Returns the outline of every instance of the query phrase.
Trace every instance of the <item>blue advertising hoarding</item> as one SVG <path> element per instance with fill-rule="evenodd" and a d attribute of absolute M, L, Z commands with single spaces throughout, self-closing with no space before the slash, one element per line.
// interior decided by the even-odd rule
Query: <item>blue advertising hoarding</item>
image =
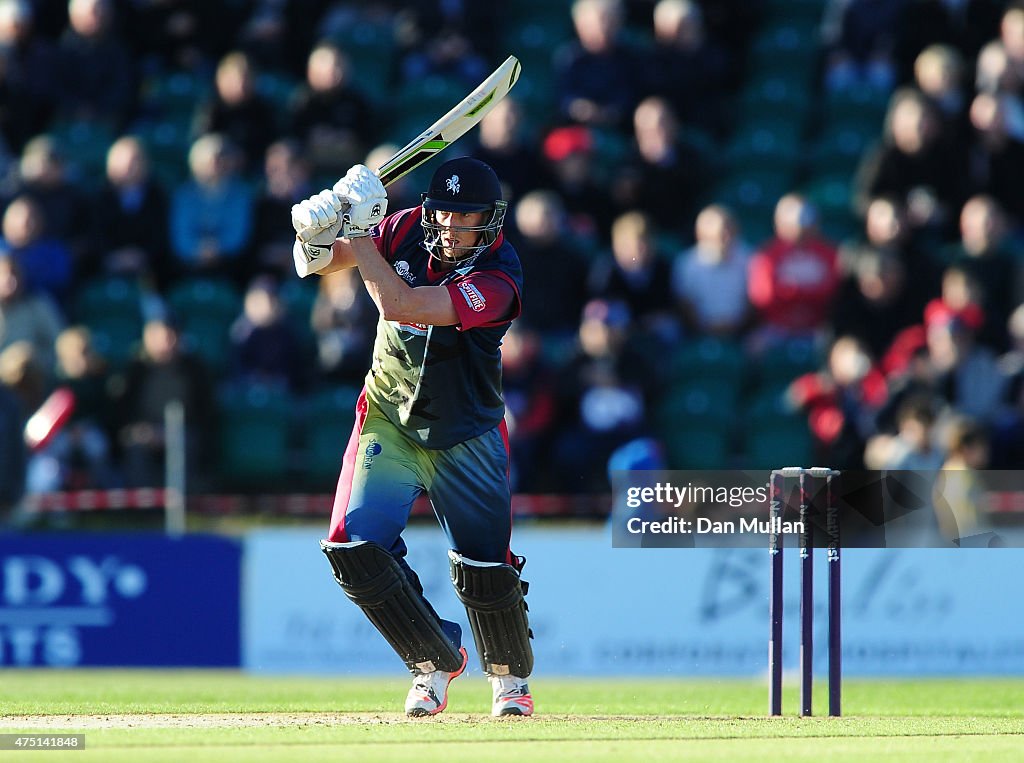
<path fill-rule="evenodd" d="M 191 535 L 176 540 L 151 534 L 83 535 L 0 535 L 0 665 L 18 667 L 125 666 L 237 666 L 239 662 L 240 543 L 225 538 Z"/>
<path fill-rule="evenodd" d="M 613 549 L 608 529 L 525 528 L 515 531 L 512 548 L 528 558 L 523 577 L 531 582 L 528 599 L 538 675 L 752 676 L 766 673 L 768 646 L 768 549 Z M 1024 550 L 1014 549 L 850 549 L 843 557 L 844 669 L 851 676 L 1024 674 L 1024 603 L 1014 585 L 1024 560 Z M 346 600 L 318 546 L 319 533 L 305 530 L 256 531 L 246 538 L 242 666 L 264 672 L 355 673 L 401 673 L 405 668 L 357 608 Z M 428 597 L 442 616 L 459 621 L 468 635 L 465 612 L 451 589 L 444 537 L 438 528 L 415 527 L 408 530 L 409 561 L 418 572 Z M 786 557 L 784 665 L 796 670 L 798 650 L 799 571 L 797 553 Z M 825 558 L 819 553 L 815 608 L 816 670 L 824 670 L 827 653 Z M 477 670 L 471 637 L 465 636 L 472 670 Z"/>

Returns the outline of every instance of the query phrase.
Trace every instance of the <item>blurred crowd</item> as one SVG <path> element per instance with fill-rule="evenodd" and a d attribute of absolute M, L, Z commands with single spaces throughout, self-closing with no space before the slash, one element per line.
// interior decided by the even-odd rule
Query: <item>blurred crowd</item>
<path fill-rule="evenodd" d="M 164 406 L 171 399 L 186 403 L 192 486 L 219 490 L 237 457 L 225 449 L 270 446 L 226 432 L 249 414 L 293 428 L 261 469 L 262 489 L 330 491 L 331 479 L 302 472 L 304 463 L 339 462 L 348 433 L 309 437 L 314 399 L 350 406 L 368 365 L 377 314 L 353 271 L 302 282 L 292 272 L 289 206 L 337 180 L 353 162 L 376 166 L 459 100 L 511 52 L 525 64 L 522 81 L 453 152 L 473 154 L 496 168 L 511 206 L 505 232 L 518 249 L 526 276 L 523 314 L 504 342 L 503 357 L 516 490 L 526 492 L 602 491 L 610 467 L 765 467 L 812 460 L 838 468 L 938 468 L 969 450 L 975 466 L 1015 467 L 1024 448 L 1024 192 L 1024 4 L 995 0 L 513 0 L 500 6 L 466 0 L 69 0 L 0 0 L 0 470 L 0 506 L 29 491 L 161 484 L 164 459 Z M 22 423 L 56 387 L 71 387 L 77 400 L 70 424 L 44 447 L 16 457 Z M 829 131 L 828 113 L 845 104 L 856 118 L 881 104 L 865 143 Z M 430 167 L 389 188 L 391 210 L 414 205 Z M 816 183 L 818 166 L 844 156 L 852 162 Z"/>

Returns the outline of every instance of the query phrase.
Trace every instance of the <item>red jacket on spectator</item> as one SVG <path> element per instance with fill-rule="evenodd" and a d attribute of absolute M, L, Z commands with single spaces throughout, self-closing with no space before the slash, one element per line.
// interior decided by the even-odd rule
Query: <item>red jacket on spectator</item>
<path fill-rule="evenodd" d="M 831 303 L 839 283 L 838 261 L 835 248 L 821 239 L 810 237 L 798 242 L 789 242 L 776 238 L 755 254 L 751 261 L 748 284 L 750 301 L 758 311 L 761 323 L 790 331 L 811 331 L 823 325 L 828 317 Z"/>

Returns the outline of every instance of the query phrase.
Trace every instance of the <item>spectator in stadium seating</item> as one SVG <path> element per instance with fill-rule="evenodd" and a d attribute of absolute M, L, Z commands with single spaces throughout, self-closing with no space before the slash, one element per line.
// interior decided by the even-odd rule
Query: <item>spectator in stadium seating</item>
<path fill-rule="evenodd" d="M 278 136 L 277 115 L 274 106 L 256 90 L 256 73 L 247 55 L 234 51 L 225 56 L 217 66 L 214 93 L 203 103 L 199 105 L 193 127 L 193 135 L 197 137 L 211 133 L 221 134 L 242 152 L 241 163 L 243 168 L 248 168 L 263 157 L 269 144 Z"/>
<path fill-rule="evenodd" d="M 751 336 L 751 351 L 758 355 L 772 345 L 789 340 L 816 341 L 825 327 L 838 286 L 839 274 L 836 250 L 832 243 L 824 239 L 819 232 L 817 211 L 812 204 L 799 194 L 791 193 L 782 197 L 776 205 L 774 217 L 775 237 L 765 244 L 752 258 L 749 271 L 748 292 L 751 303 L 757 311 L 757 325 Z"/>
<path fill-rule="evenodd" d="M 890 90 L 897 80 L 897 62 L 895 58 L 897 21 L 907 0 L 833 0 L 828 10 L 824 44 L 827 52 L 824 80 L 827 89 L 837 91 L 863 86 L 871 87 L 884 92 Z"/>
<path fill-rule="evenodd" d="M 955 545 L 970 544 L 970 537 L 990 533 L 990 525 L 985 512 L 986 500 L 979 472 L 989 466 L 991 451 L 989 436 L 983 423 L 966 416 L 960 416 L 947 428 L 946 437 L 947 456 L 933 488 L 933 505 L 941 536 Z"/>
<path fill-rule="evenodd" d="M 427 77 L 438 76 L 458 80 L 470 87 L 474 87 L 488 74 L 487 65 L 475 41 L 493 39 L 502 33 L 497 29 L 499 16 L 485 4 L 465 1 L 437 0 L 420 0 L 413 3 L 407 3 L 407 9 L 398 17 L 400 52 L 400 71 L 403 82 L 417 82 Z"/>
<path fill-rule="evenodd" d="M 914 63 L 915 84 L 932 104 L 939 118 L 942 142 L 953 145 L 966 145 L 969 139 L 969 120 L 967 116 L 967 99 L 964 88 L 963 75 L 963 60 L 958 51 L 951 46 L 935 44 L 928 47 L 920 53 Z"/>
<path fill-rule="evenodd" d="M 49 296 L 43 293 L 35 293 L 25 286 L 20 266 L 10 255 L 0 255 L 0 351 L 17 342 L 26 342 L 31 345 L 38 361 L 49 376 L 54 374 L 54 343 L 63 326 L 63 319 L 57 307 Z"/>
<path fill-rule="evenodd" d="M 1008 5 L 1000 21 L 999 30 L 999 39 L 1005 50 L 1009 65 L 1019 82 L 1024 82 L 1024 6 L 1017 2 L 1013 2 Z"/>
<path fill-rule="evenodd" d="M 69 249 L 76 267 L 88 250 L 89 218 L 90 207 L 83 195 L 70 179 L 66 158 L 53 138 L 47 135 L 41 135 L 29 141 L 24 148 L 18 167 L 20 180 L 14 191 L 14 195 L 24 195 L 36 201 L 45 216 L 47 236 L 58 239 Z"/>
<path fill-rule="evenodd" d="M 1004 111 L 1003 120 L 1006 132 L 1016 140 L 1024 140 L 1024 99 L 1021 94 L 1024 82 L 1011 65 L 1004 46 L 999 40 L 993 40 L 984 46 L 977 56 L 976 65 L 975 86 L 978 94 L 987 93 L 999 99 Z"/>
<path fill-rule="evenodd" d="M 234 29 L 237 24 L 237 13 L 246 6 L 229 3 L 208 3 L 201 0 L 148 0 L 122 6 L 128 13 L 126 27 L 130 29 L 136 55 L 145 71 L 197 72 L 213 62 L 223 46 L 230 43 L 230 37 L 223 30 Z"/>
<path fill-rule="evenodd" d="M 126 126 L 135 106 L 138 77 L 135 61 L 127 47 L 117 36 L 117 9 L 111 0 L 70 0 L 68 7 L 69 26 L 59 41 L 61 96 L 58 106 L 60 115 L 70 120 L 82 120 L 102 122 L 116 129 Z"/>
<path fill-rule="evenodd" d="M 550 460 L 547 455 L 556 413 L 556 381 L 541 352 L 543 338 L 537 332 L 514 325 L 502 340 L 503 396 L 506 403 L 505 421 L 508 429 L 512 459 L 512 483 L 514 492 L 543 492 L 549 488 L 551 479 L 550 470 L 545 466 Z"/>
<path fill-rule="evenodd" d="M 557 193 L 545 190 L 530 191 L 518 201 L 514 208 L 515 228 L 514 241 L 526 279 L 531 287 L 524 291 L 522 316 L 519 320 L 527 327 L 542 333 L 549 340 L 563 339 L 575 333 L 586 296 L 585 284 L 588 264 L 569 235 L 565 206 Z"/>
<path fill-rule="evenodd" d="M 573 236 L 594 243 L 600 240 L 607 240 L 614 211 L 607 189 L 597 179 L 595 174 L 594 139 L 590 129 L 576 125 L 553 129 L 543 141 L 543 151 L 554 176 L 555 189 L 560 195 L 566 208 L 568 229 Z"/>
<path fill-rule="evenodd" d="M 718 133 L 724 128 L 722 94 L 727 81 L 730 67 L 729 55 L 708 37 L 700 5 L 694 0 L 661 0 L 655 5 L 653 14 L 654 48 L 651 70 L 653 78 L 648 91 L 666 98 L 676 114 L 684 123 L 698 125 Z"/>
<path fill-rule="evenodd" d="M 353 268 L 334 272 L 321 277 L 311 312 L 311 326 L 316 338 L 319 375 L 330 382 L 361 386 L 366 369 L 370 365 L 377 310 L 364 288 L 357 269 Z"/>
<path fill-rule="evenodd" d="M 578 39 L 556 54 L 554 65 L 560 99 L 560 112 L 563 117 L 578 124 L 624 128 L 638 97 L 639 80 L 637 54 L 621 40 L 623 11 L 620 0 L 576 0 L 572 6 L 572 19 Z"/>
<path fill-rule="evenodd" d="M 926 396 L 906 400 L 897 413 L 898 431 L 888 444 L 885 462 L 872 468 L 915 471 L 932 474 L 941 468 L 945 460 L 945 452 L 937 441 L 936 426 L 936 411 L 930 398 Z"/>
<path fill-rule="evenodd" d="M 79 325 L 62 331 L 56 341 L 57 359 L 57 385 L 70 389 L 74 397 L 74 410 L 71 417 L 37 459 L 47 464 L 35 464 L 35 474 L 40 479 L 35 486 L 39 488 L 44 470 L 49 476 L 51 490 L 107 489 L 119 486 L 120 480 L 114 467 L 110 436 L 112 418 L 107 395 L 107 376 L 105 364 L 92 348 L 89 330 Z"/>
<path fill-rule="evenodd" d="M 919 321 L 925 304 L 939 289 L 940 275 L 934 261 L 918 248 L 911 237 L 904 210 L 893 197 L 878 197 L 868 205 L 863 236 L 840 246 L 841 267 L 845 275 L 834 310 L 832 324 L 837 335 L 850 334 L 864 341 L 875 357 L 881 357 L 889 343 L 900 330 Z"/>
<path fill-rule="evenodd" d="M 349 166 L 358 161 L 370 148 L 375 126 L 375 115 L 371 102 L 357 84 L 351 60 L 341 49 L 331 43 L 320 43 L 309 55 L 306 68 L 306 82 L 289 108 L 289 134 L 302 141 L 314 174 L 335 178 L 343 175 Z"/>
<path fill-rule="evenodd" d="M 1012 134 L 1007 108 L 1010 101 L 988 93 L 980 93 L 975 97 L 970 109 L 970 119 L 975 131 L 970 154 L 970 181 L 975 190 L 986 193 L 999 202 L 1005 211 L 1012 215 L 1016 226 L 1024 224 L 1024 197 L 1019 191 L 1019 180 L 1024 172 L 1024 135 L 1020 139 Z"/>
<path fill-rule="evenodd" d="M 920 305 L 915 306 L 906 297 L 908 276 L 903 262 L 884 250 L 866 249 L 857 259 L 850 274 L 846 276 L 840 286 L 833 313 L 832 325 L 836 335 L 851 335 L 864 342 L 875 357 L 881 356 L 898 331 L 916 323 L 921 313 Z"/>
<path fill-rule="evenodd" d="M 400 65 L 402 80 L 406 82 L 417 82 L 426 77 L 435 76 L 457 79 L 468 86 L 474 86 L 488 74 L 485 60 L 476 49 L 474 43 L 475 35 L 469 35 L 455 29 L 442 29 L 433 36 L 422 38 L 420 44 L 405 55 Z"/>
<path fill-rule="evenodd" d="M 551 456 L 560 473 L 559 490 L 571 492 L 607 491 L 606 463 L 616 447 L 644 433 L 646 405 L 655 385 L 648 360 L 630 344 L 631 318 L 628 309 L 622 303 L 596 299 L 587 303 L 579 326 L 577 351 L 559 371 L 557 439 Z"/>
<path fill-rule="evenodd" d="M 297 392 L 305 388 L 310 376 L 308 359 L 303 357 L 300 338 L 287 318 L 287 314 L 279 296 L 277 283 L 271 276 L 259 276 L 250 283 L 244 297 L 243 311 L 230 328 L 233 380 L 245 385 L 252 383 Z"/>
<path fill-rule="evenodd" d="M 1024 460 L 1024 304 L 1020 304 L 1013 312 L 1008 322 L 1008 332 L 1010 339 L 1010 350 L 998 359 L 999 368 L 1004 380 L 1005 396 L 1001 415 L 997 419 L 993 430 L 992 469 L 1019 469 Z"/>
<path fill-rule="evenodd" d="M 977 280 L 963 268 L 956 266 L 947 266 L 942 276 L 940 293 L 925 305 L 924 318 L 926 325 L 934 318 L 945 319 L 948 315 L 959 319 L 973 332 L 979 332 L 987 319 L 981 305 L 981 292 Z"/>
<path fill-rule="evenodd" d="M 882 195 L 892 195 L 906 207 L 911 228 L 921 235 L 933 235 L 944 238 L 951 233 L 955 224 L 955 213 L 967 195 L 966 178 L 966 147 L 943 143 L 939 119 L 930 101 L 921 93 L 912 89 L 903 89 L 896 92 L 890 101 L 882 144 L 864 156 L 855 181 L 855 195 L 859 214 L 864 215 L 870 200 Z"/>
<path fill-rule="evenodd" d="M 553 187 L 553 179 L 534 143 L 524 140 L 523 129 L 523 109 L 514 98 L 505 97 L 481 121 L 478 134 L 479 144 L 471 154 L 492 167 L 502 182 L 503 198 L 513 203 L 530 190 Z"/>
<path fill-rule="evenodd" d="M 24 424 L 44 401 L 48 390 L 47 375 L 36 358 L 32 345 L 27 342 L 17 342 L 0 351 L 0 387 L 9 391 L 15 399 L 6 401 L 7 426 L 20 424 L 16 433 L 8 430 L 9 441 L 5 443 L 13 461 L 9 468 L 7 464 L 0 464 L 0 471 L 12 483 L 1 488 L 7 500 L 17 500 L 26 492 L 33 492 L 35 458 L 27 450 L 24 438 Z"/>
<path fill-rule="evenodd" d="M 596 259 L 588 270 L 588 289 L 591 296 L 623 303 L 638 326 L 667 338 L 675 334 L 674 307 L 671 290 L 671 268 L 667 259 L 658 255 L 655 226 L 649 216 L 639 211 L 631 211 L 616 217 L 612 227 L 612 250 L 610 254 Z"/>
<path fill-rule="evenodd" d="M 14 153 L 20 152 L 31 137 L 43 132 L 53 113 L 60 79 L 56 73 L 56 52 L 50 42 L 38 34 L 34 28 L 32 5 L 26 0 L 3 0 L 0 4 L 0 104 L 0 133 L 7 148 Z"/>
<path fill-rule="evenodd" d="M 930 361 L 935 370 L 935 388 L 947 403 L 957 412 L 974 418 L 983 423 L 991 423 L 1000 411 L 1004 397 L 1005 380 L 1000 372 L 995 354 L 986 347 L 976 344 L 974 337 L 975 331 L 964 317 L 965 313 L 938 305 L 926 314 L 926 335 Z"/>
<path fill-rule="evenodd" d="M 617 208 L 623 212 L 633 209 L 644 209 L 663 230 L 682 233 L 684 229 L 688 231 L 696 212 L 696 200 L 701 189 L 706 185 L 701 168 L 702 160 L 678 140 L 678 125 L 671 107 L 665 99 L 651 96 L 637 106 L 633 116 L 635 143 L 634 151 L 628 159 L 617 166 L 612 191 Z"/>
<path fill-rule="evenodd" d="M 199 138 L 193 145 L 188 156 L 192 179 L 178 186 L 173 195 L 169 221 L 172 248 L 178 271 L 191 275 L 218 275 L 233 278 L 240 283 L 246 282 L 249 270 L 236 264 L 250 238 L 252 223 L 252 199 L 246 184 L 238 177 L 234 146 L 221 135 L 211 134 Z"/>
<path fill-rule="evenodd" d="M 737 220 L 730 210 L 720 205 L 711 205 L 704 208 L 697 217 L 695 228 L 696 244 L 676 257 L 672 275 L 672 288 L 686 328 L 696 333 L 735 339 L 745 330 L 751 316 L 751 309 L 748 297 L 748 271 L 752 249 L 742 238 Z"/>
<path fill-rule="evenodd" d="M 159 485 L 164 483 L 165 436 L 164 419 L 166 404 L 179 400 L 184 406 L 188 424 L 186 440 L 187 466 L 190 485 L 202 490 L 209 451 L 216 431 L 212 384 L 203 361 L 180 348 L 178 329 L 170 315 L 149 319 L 144 326 L 142 352 L 124 372 L 113 379 L 111 385 L 122 471 L 129 486 L 137 487 Z"/>
<path fill-rule="evenodd" d="M 274 275 L 280 279 L 290 274 L 292 267 L 292 247 L 295 241 L 294 233 L 289 226 L 281 226 L 279 221 L 289 219 L 291 207 L 311 194 L 310 166 L 299 141 L 286 139 L 274 142 L 267 150 L 264 162 L 264 182 L 260 195 L 256 198 L 253 219 L 254 228 L 251 238 L 256 272 Z"/>
<path fill-rule="evenodd" d="M 840 336 L 832 345 L 825 368 L 818 372 L 806 374 L 796 379 L 787 389 L 787 397 L 791 405 L 807 414 L 810 428 L 815 446 L 815 460 L 835 465 L 841 469 L 863 469 L 863 454 L 868 437 L 874 433 L 876 416 L 886 399 L 887 391 L 885 377 L 875 365 L 866 347 L 854 337 Z"/>
<path fill-rule="evenodd" d="M 19 196 L 9 204 L 3 214 L 2 223 L 3 238 L 0 242 L 0 253 L 14 260 L 24 277 L 24 286 L 29 291 L 37 291 L 45 293 L 59 305 L 66 296 L 71 285 L 72 273 L 72 258 L 70 252 L 61 240 L 51 237 L 47 229 L 48 222 L 39 203 L 27 196 Z"/>
<path fill-rule="evenodd" d="M 166 234 L 169 206 L 167 195 L 162 187 L 151 175 L 146 147 L 135 136 L 124 136 L 115 141 L 107 153 L 105 184 L 96 195 L 92 215 L 93 242 L 91 248 L 96 255 L 95 261 L 83 263 L 81 277 L 89 277 L 101 271 L 114 273 L 145 274 L 154 277 L 158 285 L 166 287 L 170 280 L 172 270 Z"/>
<path fill-rule="evenodd" d="M 946 248 L 943 253 L 945 261 L 969 274 L 977 284 L 979 291 L 979 304 L 987 318 L 978 336 L 979 341 L 995 349 L 1006 349 L 1006 326 L 1011 312 L 1021 299 L 1017 253 L 1009 246 L 1007 222 L 998 202 L 990 196 L 979 195 L 971 198 L 963 207 L 960 217 L 960 241 Z"/>

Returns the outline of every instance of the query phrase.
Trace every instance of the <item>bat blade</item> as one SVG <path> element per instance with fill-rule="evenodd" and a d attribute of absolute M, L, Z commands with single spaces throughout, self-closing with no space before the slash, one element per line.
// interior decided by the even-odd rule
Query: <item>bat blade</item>
<path fill-rule="evenodd" d="M 61 429 L 70 418 L 74 411 L 76 402 L 74 393 L 68 387 L 60 387 L 54 391 L 28 420 L 24 429 L 24 440 L 29 449 L 34 452 L 43 449 Z"/>
<path fill-rule="evenodd" d="M 518 80 L 521 70 L 520 62 L 513 56 L 509 56 L 503 63 L 463 100 L 379 167 L 378 173 L 383 185 L 387 186 L 409 173 L 446 148 L 480 122 L 483 118 L 501 99 L 505 97 Z"/>

